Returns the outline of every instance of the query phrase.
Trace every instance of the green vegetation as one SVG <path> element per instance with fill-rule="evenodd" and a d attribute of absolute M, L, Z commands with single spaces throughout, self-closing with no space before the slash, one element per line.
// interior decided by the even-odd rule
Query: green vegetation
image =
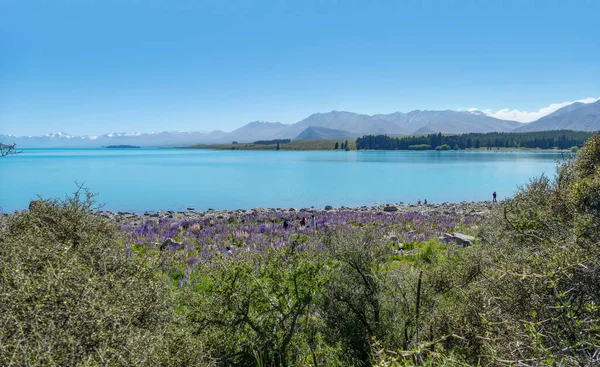
<path fill-rule="evenodd" d="M 408 146 L 408 149 L 411 150 L 431 150 L 431 145 L 427 144 L 420 144 L 416 145 L 412 145 Z"/>
<path fill-rule="evenodd" d="M 262 140 L 256 141 L 252 144 L 259 145 L 268 145 L 283 144 L 287 144 L 291 142 L 291 139 L 276 139 L 272 140 Z"/>
<path fill-rule="evenodd" d="M 352 139 L 346 141 L 341 144 L 337 141 L 333 140 L 293 140 L 288 143 L 281 143 L 280 150 L 335 150 L 335 143 L 338 143 L 338 150 L 356 150 L 356 140 Z M 231 150 L 276 150 L 276 143 L 267 145 L 251 143 L 238 143 L 236 144 L 202 144 L 185 148 L 198 149 Z M 339 147 L 344 144 L 344 147 Z"/>
<path fill-rule="evenodd" d="M 438 146 L 434 149 L 439 151 L 442 150 L 450 150 L 452 149 L 449 144 L 445 144 Z"/>
<path fill-rule="evenodd" d="M 479 228 L 465 228 L 478 237 L 468 248 L 431 239 L 406 243 L 403 250 L 375 229 L 389 217 L 373 215 L 373 224 L 352 229 L 349 225 L 326 228 L 312 237 L 298 232 L 290 243 L 279 243 L 267 234 L 275 231 L 269 225 L 256 226 L 256 232 L 235 231 L 224 240 L 241 247 L 234 257 L 207 254 L 194 261 L 178 250 L 162 250 L 137 234 L 119 230 L 96 214 L 91 195 L 81 191 L 64 201 L 50 200 L 35 202 L 30 211 L 10 216 L 7 230 L 0 233 L 0 365 L 115 366 L 588 366 L 600 364 L 600 134 L 590 138 L 574 159 L 559 165 L 555 178 L 538 177 L 519 190 L 513 199 L 497 205 Z M 260 250 L 243 246 L 249 235 L 270 241 Z M 198 237 L 213 224 L 208 220 L 186 228 Z M 415 215 L 411 222 L 401 222 L 407 232 L 423 218 Z M 175 238 L 184 232 L 170 228 Z M 208 245 L 198 240 L 199 252 Z"/>
<path fill-rule="evenodd" d="M 391 137 L 383 135 L 369 135 L 358 138 L 356 142 L 358 149 L 377 150 L 412 150 L 415 146 L 422 147 L 428 145 L 430 149 L 446 145 L 455 149 L 510 148 L 569 149 L 574 146 L 581 147 L 594 133 L 584 132 L 561 130 L 559 131 L 527 132 L 521 133 L 488 133 L 484 134 L 474 133 L 455 135 L 432 134 L 424 136 L 400 137 Z"/>

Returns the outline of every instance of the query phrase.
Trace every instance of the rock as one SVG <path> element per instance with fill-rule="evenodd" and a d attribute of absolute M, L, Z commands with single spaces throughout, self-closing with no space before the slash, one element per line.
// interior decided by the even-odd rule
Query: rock
<path fill-rule="evenodd" d="M 444 235 L 439 237 L 438 236 L 438 240 L 443 243 L 448 243 L 452 241 L 453 237 L 449 237 Z"/>
<path fill-rule="evenodd" d="M 160 251 L 163 251 L 167 249 L 175 250 L 181 247 L 183 244 L 179 242 L 175 241 L 170 238 L 169 238 L 163 242 L 160 247 Z"/>
<path fill-rule="evenodd" d="M 469 246 L 475 239 L 475 237 L 459 233 L 458 232 L 453 234 L 453 237 L 457 239 L 464 244 L 468 244 Z"/>
<path fill-rule="evenodd" d="M 389 205 L 390 206 L 385 206 L 383 209 L 383 211 L 388 212 L 394 212 L 398 211 L 398 207 L 397 206 L 393 206 Z"/>
<path fill-rule="evenodd" d="M 330 205 L 326 205 L 325 208 L 326 211 L 332 210 L 334 208 Z"/>
<path fill-rule="evenodd" d="M 157 213 L 153 214 L 149 216 L 155 218 L 161 216 Z"/>

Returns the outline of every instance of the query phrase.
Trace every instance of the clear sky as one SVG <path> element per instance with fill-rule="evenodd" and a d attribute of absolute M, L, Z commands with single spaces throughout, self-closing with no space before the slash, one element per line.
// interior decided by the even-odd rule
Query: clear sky
<path fill-rule="evenodd" d="M 528 1 L 452 0 L 444 1 L 312 1 L 234 1 L 81 0 L 59 1 L 0 0 L 0 133 L 31 135 L 62 131 L 72 134 L 97 134 L 109 132 L 233 129 L 255 119 L 293 123 L 317 111 L 344 110 L 370 114 L 419 109 L 471 109 L 536 111 L 550 104 L 600 96 L 600 1 Z"/>

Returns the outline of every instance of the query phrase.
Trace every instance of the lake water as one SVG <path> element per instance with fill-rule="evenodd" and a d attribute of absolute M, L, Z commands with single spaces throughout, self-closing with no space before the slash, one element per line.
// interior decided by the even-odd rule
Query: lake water
<path fill-rule="evenodd" d="M 544 173 L 552 175 L 561 153 L 552 152 L 502 151 L 385 152 L 302 151 L 226 151 L 163 149 L 25 149 L 21 155 L 0 159 L 0 207 L 6 212 L 23 209 L 39 194 L 43 197 L 62 197 L 76 190 L 76 182 L 83 182 L 90 190 L 99 194 L 98 201 L 104 203 L 107 210 L 140 212 L 159 210 L 182 211 L 191 206 L 198 210 L 267 207 L 294 207 L 355 206 L 402 202 L 413 203 L 426 198 L 430 203 L 490 200 L 493 191 L 497 191 L 499 199 L 512 196 L 518 186 L 527 183 L 530 178 Z"/>

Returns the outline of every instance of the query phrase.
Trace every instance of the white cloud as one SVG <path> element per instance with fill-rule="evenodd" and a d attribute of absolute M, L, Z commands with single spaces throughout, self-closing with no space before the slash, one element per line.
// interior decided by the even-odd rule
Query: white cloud
<path fill-rule="evenodd" d="M 550 114 L 563 107 L 577 102 L 586 103 L 592 103 L 600 100 L 600 98 L 595 98 L 591 97 L 574 101 L 551 104 L 536 111 L 521 111 L 515 109 L 511 110 L 507 108 L 496 111 L 495 112 L 490 109 L 479 110 L 486 114 L 486 115 L 505 120 L 512 120 L 526 123 L 531 122 Z M 474 107 L 467 111 L 478 111 Z"/>

